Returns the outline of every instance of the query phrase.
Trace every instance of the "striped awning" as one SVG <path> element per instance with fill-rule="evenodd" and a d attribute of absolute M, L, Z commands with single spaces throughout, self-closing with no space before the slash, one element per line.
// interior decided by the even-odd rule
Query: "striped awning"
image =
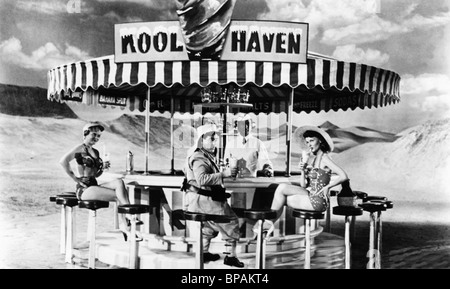
<path fill-rule="evenodd" d="M 400 100 L 399 86 L 401 77 L 394 72 L 362 64 L 344 62 L 310 53 L 306 64 L 271 62 L 225 61 L 181 61 L 126 63 L 115 64 L 113 55 L 65 65 L 53 69 L 48 72 L 48 99 L 62 102 L 74 101 L 90 105 L 118 106 L 131 111 L 137 110 L 144 111 L 144 102 L 148 87 L 151 92 L 151 111 L 170 111 L 172 101 L 176 112 L 193 112 L 193 104 L 201 102 L 200 93 L 202 88 L 211 85 L 230 86 L 250 90 L 249 102 L 253 104 L 255 113 L 286 112 L 290 95 L 294 90 L 294 101 L 293 108 L 295 112 L 327 111 L 332 110 L 380 107 L 395 103 Z"/>

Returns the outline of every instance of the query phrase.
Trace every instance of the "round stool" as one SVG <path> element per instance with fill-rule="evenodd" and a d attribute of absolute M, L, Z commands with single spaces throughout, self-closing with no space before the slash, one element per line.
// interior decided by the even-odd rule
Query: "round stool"
<path fill-rule="evenodd" d="M 338 206 L 333 208 L 333 214 L 343 216 L 345 216 L 345 268 L 350 270 L 351 266 L 351 252 L 350 231 L 350 217 L 354 218 L 352 217 L 361 216 L 363 213 L 363 208 L 351 207 Z"/>
<path fill-rule="evenodd" d="M 72 263 L 73 247 L 75 236 L 76 235 L 75 230 L 75 215 L 73 207 L 78 206 L 78 200 L 76 197 L 59 195 L 61 196 L 57 196 L 55 201 L 57 205 L 61 205 L 62 210 L 61 211 L 62 216 L 61 225 L 61 237 L 60 241 L 62 245 L 61 246 L 61 253 L 64 247 L 65 259 L 65 263 Z M 67 212 L 67 218 L 65 217 Z"/>
<path fill-rule="evenodd" d="M 67 207 L 63 205 L 61 205 L 60 214 L 60 254 L 65 254 L 66 250 L 67 227 L 66 216 Z M 59 194 L 52 196 L 49 197 L 50 202 L 52 202 L 56 203 L 56 199 L 59 197 L 72 197 L 76 198 L 76 196 L 75 192 L 68 192 L 66 193 Z"/>
<path fill-rule="evenodd" d="M 89 251 L 89 255 L 88 268 L 95 269 L 96 241 L 95 242 L 96 232 L 96 210 L 103 208 L 109 208 L 109 202 L 105 201 L 91 200 L 86 201 L 79 201 L 79 208 L 84 208 L 89 210 L 89 222 L 88 226 L 90 229 L 90 234 Z"/>
<path fill-rule="evenodd" d="M 185 220 L 192 221 L 196 222 L 198 231 L 198 235 L 196 236 L 195 251 L 195 269 L 204 269 L 203 248 L 203 236 L 202 229 L 205 221 L 213 221 L 217 223 L 229 223 L 229 216 L 217 215 L 208 214 L 193 212 L 185 211 L 184 214 Z"/>
<path fill-rule="evenodd" d="M 356 195 L 358 199 L 360 199 L 364 202 L 368 201 L 366 199 L 368 196 L 368 194 L 364 192 L 360 191 L 353 191 L 355 195 Z"/>
<path fill-rule="evenodd" d="M 134 269 L 139 268 L 138 261 L 138 254 L 139 254 L 138 250 L 139 246 L 137 245 L 136 232 L 136 226 L 137 220 L 136 215 L 140 214 L 149 213 L 150 211 L 150 206 L 146 205 L 134 204 L 129 204 L 127 205 L 122 205 L 118 207 L 118 213 L 125 214 L 127 215 L 129 220 L 130 220 L 131 226 L 129 245 L 129 269 Z M 126 240 L 126 235 L 124 235 L 124 236 Z"/>
<path fill-rule="evenodd" d="M 49 199 L 50 202 L 55 202 L 56 204 L 56 199 L 59 197 L 71 197 L 76 198 L 76 193 L 74 192 L 63 192 L 65 193 L 54 195 L 55 196 L 50 196 Z"/>
<path fill-rule="evenodd" d="M 294 209 L 292 213 L 293 217 L 300 218 L 304 219 L 305 223 L 305 258 L 304 269 L 310 269 L 311 251 L 310 253 L 311 247 L 311 239 L 310 235 L 311 225 L 311 220 L 316 220 L 323 219 L 324 217 L 324 212 L 320 212 L 303 210 L 298 210 Z"/>
<path fill-rule="evenodd" d="M 330 233 L 331 233 L 331 206 L 330 204 L 327 208 L 326 218 L 324 231 Z M 362 200 L 359 202 L 365 202 L 368 195 L 367 193 L 360 191 L 353 191 L 353 192 L 358 200 Z M 351 241 L 354 240 L 355 232 L 355 224 L 356 220 L 355 216 L 352 216 L 352 218 L 350 228 L 350 235 Z M 339 191 L 335 190 L 330 190 L 330 198 L 332 197 L 336 197 L 339 193 Z"/>
<path fill-rule="evenodd" d="M 364 202 L 373 201 L 386 201 L 389 200 L 385 197 L 381 196 L 367 196 L 364 198 Z"/>
<path fill-rule="evenodd" d="M 382 221 L 381 214 L 382 216 L 382 211 L 378 211 L 377 214 L 377 222 L 375 227 L 376 229 L 376 233 L 377 245 L 376 249 L 378 250 L 380 254 L 380 258 L 381 258 L 382 250 Z M 374 198 L 369 202 L 372 203 L 380 203 L 385 205 L 386 209 L 386 210 L 394 208 L 393 207 L 393 202 L 388 200 L 383 200 L 384 197 L 376 197 L 378 198 Z"/>
<path fill-rule="evenodd" d="M 369 250 L 369 263 L 367 267 L 369 269 L 381 269 L 381 253 L 377 250 L 378 246 L 375 245 L 375 235 L 377 235 L 377 225 L 378 221 L 376 221 L 375 212 L 379 213 L 378 215 L 379 217 L 382 211 L 386 211 L 387 204 L 382 203 L 370 202 L 366 202 L 359 205 L 363 210 L 370 213 L 370 227 Z M 377 255 L 374 259 L 374 254 Z"/>
<path fill-rule="evenodd" d="M 356 234 L 356 225 L 355 227 L 356 220 L 356 216 L 352 216 L 351 218 L 350 231 L 350 242 L 354 242 Z M 356 196 L 359 201 L 358 203 L 361 203 L 366 202 L 366 198 L 368 197 L 368 194 L 364 192 L 360 191 L 353 191 L 353 192 Z"/>
<path fill-rule="evenodd" d="M 265 258 L 266 238 L 263 237 L 264 231 L 263 225 L 265 220 L 270 219 L 275 219 L 277 216 L 277 211 L 271 210 L 247 210 L 244 212 L 247 219 L 257 221 L 259 225 L 259 231 L 257 237 L 256 257 L 255 264 L 255 269 L 265 269 Z"/>

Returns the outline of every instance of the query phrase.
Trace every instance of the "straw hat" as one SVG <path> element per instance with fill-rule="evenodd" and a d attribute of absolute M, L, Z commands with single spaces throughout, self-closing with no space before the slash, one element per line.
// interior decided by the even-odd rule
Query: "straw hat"
<path fill-rule="evenodd" d="M 304 138 L 303 135 L 306 131 L 313 131 L 319 133 L 327 143 L 330 148 L 331 153 L 334 149 L 334 143 L 329 134 L 319 127 L 313 126 L 304 126 L 296 129 L 293 135 L 293 139 L 296 141 L 299 140 L 300 148 L 303 150 L 308 150 L 308 147 Z"/>

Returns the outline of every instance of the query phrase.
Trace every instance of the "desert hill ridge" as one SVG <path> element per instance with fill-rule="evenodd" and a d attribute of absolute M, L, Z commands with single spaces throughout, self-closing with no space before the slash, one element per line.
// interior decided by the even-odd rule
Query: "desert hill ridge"
<path fill-rule="evenodd" d="M 3 113 L 11 115 L 23 116 L 44 117 L 67 118 L 77 118 L 76 114 L 64 103 L 53 102 L 47 100 L 47 90 L 39 87 L 27 87 L 3 84 L 0 84 L 0 113 Z"/>
<path fill-rule="evenodd" d="M 325 122 L 319 126 L 321 128 L 325 130 L 335 130 L 340 128 L 336 125 L 328 121 Z"/>
<path fill-rule="evenodd" d="M 392 192 L 406 200 L 439 201 L 450 203 L 450 190 L 447 184 L 448 175 L 450 171 L 450 118 L 434 121 L 429 121 L 421 125 L 410 128 L 398 134 L 399 138 L 390 143 L 368 143 L 356 146 L 333 157 L 346 169 L 355 187 L 362 190 L 375 187 L 376 191 L 367 192 L 382 195 L 386 192 Z"/>

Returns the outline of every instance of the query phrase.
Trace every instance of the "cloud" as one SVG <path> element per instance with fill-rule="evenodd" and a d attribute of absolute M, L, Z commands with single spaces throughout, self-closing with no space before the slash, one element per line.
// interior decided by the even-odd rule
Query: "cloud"
<path fill-rule="evenodd" d="M 309 1 L 287 0 L 266 0 L 269 11 L 261 15 L 257 18 L 268 20 L 277 20 L 306 22 L 310 24 L 310 39 L 321 37 L 320 42 L 329 45 L 340 45 L 368 43 L 383 40 L 419 29 L 424 30 L 443 26 L 450 23 L 450 12 L 438 12 L 426 17 L 417 13 L 419 2 L 415 1 L 404 2 L 399 6 L 392 6 L 399 4 L 376 0 L 342 0 L 338 1 L 332 0 Z"/>
<path fill-rule="evenodd" d="M 418 76 L 406 75 L 402 77 L 401 86 L 401 93 L 412 107 L 420 108 L 422 111 L 429 112 L 438 112 L 442 113 L 445 112 L 450 115 L 450 76 L 442 74 L 431 74 L 427 73 Z"/>
<path fill-rule="evenodd" d="M 162 10 L 173 9 L 175 6 L 175 1 L 171 0 L 172 1 L 164 0 L 97 0 L 97 2 L 106 3 L 127 3 L 143 5 L 152 9 L 158 10 Z"/>
<path fill-rule="evenodd" d="M 82 13 L 90 13 L 94 10 L 88 6 L 89 2 L 85 0 L 42 0 L 44 1 L 36 0 L 20 0 L 15 3 L 16 8 L 29 12 L 31 12 L 49 15 L 58 15 L 72 13 L 76 12 L 74 9 L 80 9 L 79 12 Z"/>
<path fill-rule="evenodd" d="M 121 16 L 114 11 L 110 11 L 103 15 L 103 16 L 112 20 L 116 22 L 114 23 L 119 23 L 138 22 L 142 22 L 143 20 L 143 19 L 137 16 L 131 16 L 133 15 L 127 16 Z M 92 18 L 93 19 L 94 19 L 98 16 L 93 15 Z"/>
<path fill-rule="evenodd" d="M 407 94 L 423 94 L 421 95 L 430 94 L 444 94 L 450 92 L 450 76 L 442 74 L 436 74 L 426 73 L 418 76 L 408 75 L 403 75 L 401 83 L 402 83 L 401 92 Z"/>
<path fill-rule="evenodd" d="M 171 0 L 170 1 L 166 0 L 98 0 L 93 2 L 89 2 L 90 8 L 92 11 L 89 16 L 92 19 L 96 19 L 99 17 L 104 17 L 116 23 L 140 22 L 148 19 L 152 19 L 152 21 L 172 19 L 176 19 L 176 12 L 175 1 Z"/>
<path fill-rule="evenodd" d="M 450 94 L 445 95 L 435 96 L 430 96 L 426 97 L 422 105 L 421 104 L 421 109 L 426 112 L 434 112 L 438 111 L 442 114 L 445 114 L 446 116 L 450 116 Z"/>
<path fill-rule="evenodd" d="M 175 2 L 166 0 L 98 0 L 94 1 L 88 0 L 19 0 L 13 4 L 17 8 L 29 12 L 33 12 L 46 15 L 82 14 L 96 17 L 101 16 L 110 17 L 121 22 L 127 22 L 142 21 L 142 16 L 128 15 L 129 14 L 134 14 L 136 9 L 145 14 L 146 12 L 150 14 L 154 11 L 157 11 L 161 17 L 173 17 L 175 12 Z M 117 12 L 119 11 L 127 11 L 127 16 L 120 16 Z M 107 11 L 102 14 L 105 10 Z"/>
<path fill-rule="evenodd" d="M 35 50 L 29 55 L 23 52 L 21 41 L 14 37 L 0 43 L 0 60 L 20 67 L 37 71 L 42 70 L 46 70 L 64 64 L 72 62 L 91 58 L 88 53 L 76 47 L 66 44 L 66 48 L 63 52 L 56 46 L 53 43 L 49 42 Z"/>
<path fill-rule="evenodd" d="M 442 13 L 429 18 L 419 15 L 415 15 L 407 19 L 400 19 L 399 23 L 394 22 L 380 18 L 378 15 L 374 15 L 361 21 L 343 27 L 331 28 L 325 31 L 321 42 L 324 43 L 339 45 L 368 43 L 377 41 L 386 40 L 394 36 L 415 31 L 416 30 L 425 30 L 443 26 L 450 23 L 450 12 L 446 13 Z"/>
<path fill-rule="evenodd" d="M 287 0 L 269 1 L 271 0 L 267 1 L 266 0 L 269 11 L 262 14 L 260 14 L 258 18 L 268 20 L 277 20 L 282 19 L 286 21 L 298 21 L 308 15 L 308 10 L 302 2 L 303 1 Z"/>
<path fill-rule="evenodd" d="M 67 2 L 63 1 L 53 1 L 49 0 L 45 1 L 33 0 L 21 0 L 16 2 L 16 7 L 22 10 L 33 12 L 36 12 L 44 14 L 56 14 L 67 13 Z"/>
<path fill-rule="evenodd" d="M 311 1 L 307 6 L 303 3 L 307 1 L 289 0 L 280 0 L 276 1 L 266 0 L 269 11 L 259 16 L 260 19 L 273 20 L 295 21 L 306 22 L 310 24 L 310 39 L 315 38 L 321 30 L 326 30 L 333 27 L 344 27 L 363 20 L 377 12 L 377 7 L 378 0 L 361 0 L 357 1 L 347 0 L 341 0 L 339 1 L 331 0 Z"/>
<path fill-rule="evenodd" d="M 356 47 L 356 45 L 352 44 L 353 45 L 338 46 L 333 53 L 332 56 L 339 60 L 351 62 L 362 63 L 370 65 L 379 67 L 384 65 L 388 63 L 390 56 L 377 50 L 371 49 L 364 50 L 364 49 Z"/>

